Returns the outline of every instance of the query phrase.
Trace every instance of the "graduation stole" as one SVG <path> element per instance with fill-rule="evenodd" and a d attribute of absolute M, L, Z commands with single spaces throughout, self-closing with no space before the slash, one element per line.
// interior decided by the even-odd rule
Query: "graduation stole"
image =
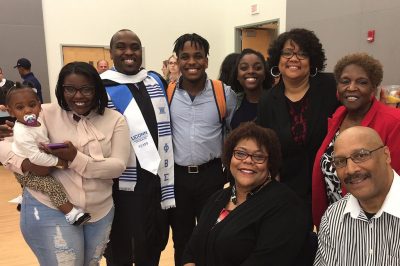
<path fill-rule="evenodd" d="M 132 152 L 128 162 L 127 168 L 119 178 L 119 190 L 133 191 L 137 181 L 137 174 L 136 157 L 137 157 L 141 167 L 146 170 L 154 174 L 158 174 L 161 184 L 161 207 L 164 209 L 175 207 L 174 186 L 174 168 L 173 151 L 169 110 L 168 103 L 166 99 L 165 93 L 161 86 L 146 70 L 143 69 L 135 75 L 125 75 L 114 70 L 109 70 L 101 74 L 101 78 L 114 81 L 120 85 L 106 87 L 108 95 L 117 110 L 124 115 L 129 126 L 131 142 L 134 152 Z M 151 99 L 154 110 L 156 116 L 158 132 L 158 147 L 156 147 L 142 114 L 131 92 L 126 84 L 133 84 L 143 82 Z"/>

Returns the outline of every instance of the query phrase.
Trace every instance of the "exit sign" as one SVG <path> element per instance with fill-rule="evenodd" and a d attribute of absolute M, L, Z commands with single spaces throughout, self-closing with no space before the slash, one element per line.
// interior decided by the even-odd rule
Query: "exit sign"
<path fill-rule="evenodd" d="M 252 4 L 251 7 L 251 15 L 259 14 L 259 8 L 258 4 Z"/>

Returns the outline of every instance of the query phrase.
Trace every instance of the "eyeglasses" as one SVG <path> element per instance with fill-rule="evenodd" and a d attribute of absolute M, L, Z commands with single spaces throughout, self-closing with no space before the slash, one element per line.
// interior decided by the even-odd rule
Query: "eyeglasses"
<path fill-rule="evenodd" d="M 281 51 L 281 56 L 287 59 L 291 59 L 295 54 L 296 56 L 299 60 L 303 60 L 309 58 L 309 54 L 303 51 L 295 52 L 292 50 L 286 50 L 286 49 Z"/>
<path fill-rule="evenodd" d="M 268 156 L 260 154 L 250 154 L 244 151 L 240 150 L 235 150 L 233 151 L 233 155 L 236 159 L 240 160 L 244 160 L 248 158 L 250 155 L 251 160 L 255 163 L 257 164 L 261 164 L 265 162 L 267 160 Z"/>
<path fill-rule="evenodd" d="M 167 63 L 170 65 L 177 65 L 177 62 L 171 62 L 173 61 Z"/>
<path fill-rule="evenodd" d="M 350 158 L 354 163 L 358 164 L 366 161 L 370 159 L 371 159 L 372 155 L 371 154 L 376 151 L 386 146 L 383 145 L 373 150 L 370 150 L 362 149 L 352 154 L 348 157 L 334 157 L 333 161 L 333 165 L 338 169 L 338 168 L 342 168 L 346 166 L 347 164 L 347 160 Z"/>
<path fill-rule="evenodd" d="M 70 85 L 63 85 L 64 93 L 69 96 L 74 96 L 77 92 L 78 90 L 83 96 L 88 97 L 93 96 L 95 92 L 95 87 L 93 86 L 84 85 L 78 88 L 75 87 Z"/>

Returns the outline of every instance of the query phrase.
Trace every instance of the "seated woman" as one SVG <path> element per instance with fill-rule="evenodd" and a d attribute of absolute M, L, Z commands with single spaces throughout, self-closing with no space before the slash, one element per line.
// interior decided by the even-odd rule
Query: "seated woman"
<path fill-rule="evenodd" d="M 385 105 L 376 100 L 375 96 L 377 89 L 383 78 L 383 71 L 382 66 L 379 61 L 364 53 L 354 53 L 346 56 L 339 60 L 334 69 L 334 73 L 337 83 L 337 91 L 339 100 L 344 105 L 337 109 L 328 123 L 328 132 L 316 156 L 313 169 L 312 184 L 313 188 L 312 193 L 313 222 L 318 228 L 323 214 L 329 205 L 341 199 L 345 192 L 342 188 L 332 161 L 333 145 L 339 133 L 348 128 L 361 125 L 373 128 L 379 133 L 385 145 L 389 147 L 392 159 L 392 166 L 395 171 L 400 173 L 400 110 Z"/>
<path fill-rule="evenodd" d="M 6 140 L 0 142 L 0 161 L 9 169 L 20 174 L 30 172 L 37 175 L 46 175 L 50 172 L 63 186 L 70 202 L 76 206 L 91 214 L 91 221 L 80 226 L 71 225 L 66 220 L 63 213 L 57 210 L 50 200 L 48 196 L 33 189 L 24 188 L 21 215 L 21 230 L 25 240 L 35 254 L 41 265 L 97 265 L 101 258 L 108 239 L 114 214 L 112 194 L 113 178 L 119 177 L 126 167 L 130 152 L 129 132 L 127 124 L 123 116 L 117 112 L 106 108 L 108 99 L 104 86 L 95 68 L 85 62 L 75 62 L 68 64 L 62 68 L 57 82 L 56 93 L 58 103 L 43 104 L 40 115 L 43 125 L 48 129 L 48 137 L 52 143 L 67 143 L 67 148 L 54 149 L 42 148 L 60 159 L 68 162 L 67 169 L 51 169 L 47 167 L 34 165 L 27 159 L 15 155 L 11 150 L 11 142 Z M 0 139 L 10 134 L 8 124 L 0 126 Z"/>
<path fill-rule="evenodd" d="M 257 118 L 258 103 L 263 91 L 271 88 L 273 80 L 265 61 L 264 57 L 261 53 L 251 49 L 244 49 L 240 54 L 234 66 L 230 82 L 232 88 L 238 95 L 238 103 L 237 108 L 231 122 L 231 128 L 234 129 L 239 126 L 243 122 L 253 121 Z"/>
<path fill-rule="evenodd" d="M 300 199 L 289 188 L 275 180 L 276 176 L 281 165 L 281 154 L 278 138 L 272 130 L 260 127 L 251 122 L 247 122 L 232 131 L 225 143 L 222 161 L 236 182 L 233 186 L 217 192 L 209 200 L 204 209 L 197 225 L 186 248 L 183 261 L 185 266 L 196 266 L 247 265 L 251 266 L 264 265 L 301 265 L 302 251 L 306 244 L 308 232 L 307 227 L 308 221 Z"/>

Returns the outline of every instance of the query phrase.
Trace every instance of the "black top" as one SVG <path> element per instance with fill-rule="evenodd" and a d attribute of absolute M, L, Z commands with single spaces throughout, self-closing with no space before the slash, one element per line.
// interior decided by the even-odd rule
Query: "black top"
<path fill-rule="evenodd" d="M 258 103 L 251 103 L 247 100 L 245 96 L 244 97 L 240 106 L 235 112 L 231 121 L 231 126 L 232 130 L 238 127 L 241 123 L 255 120 L 257 115 L 257 111 Z"/>
<path fill-rule="evenodd" d="M 186 248 L 183 259 L 184 263 L 194 262 L 198 266 L 214 266 L 243 265 L 254 266 L 277 265 L 281 266 L 296 265 L 303 265 L 302 261 L 304 248 L 307 248 L 307 217 L 304 212 L 303 206 L 297 196 L 283 184 L 276 181 L 272 181 L 257 193 L 233 210 L 224 220 L 215 225 L 219 215 L 230 199 L 231 192 L 230 188 L 219 191 L 213 195 L 205 206 L 199 221 Z"/>
<path fill-rule="evenodd" d="M 259 103 L 258 114 L 257 121 L 261 126 L 271 128 L 277 133 L 281 145 L 283 161 L 283 166 L 280 173 L 280 180 L 294 190 L 307 204 L 311 214 L 311 190 L 312 170 L 315 156 L 327 132 L 327 125 L 328 119 L 340 104 L 336 97 L 336 83 L 331 73 L 319 73 L 317 76 L 310 78 L 310 87 L 308 91 L 308 107 L 305 113 L 307 124 L 307 135 L 303 144 L 296 143 L 293 139 L 291 131 L 291 122 L 284 92 L 284 84 L 282 80 L 273 88 L 263 93 Z"/>
<path fill-rule="evenodd" d="M 43 103 L 42 92 L 42 90 L 41 85 L 39 81 L 34 75 L 31 71 L 30 73 L 29 73 L 25 75 L 21 76 L 24 81 L 32 82 L 31 83 L 35 86 L 33 87 L 37 90 L 37 94 L 41 102 Z"/>

